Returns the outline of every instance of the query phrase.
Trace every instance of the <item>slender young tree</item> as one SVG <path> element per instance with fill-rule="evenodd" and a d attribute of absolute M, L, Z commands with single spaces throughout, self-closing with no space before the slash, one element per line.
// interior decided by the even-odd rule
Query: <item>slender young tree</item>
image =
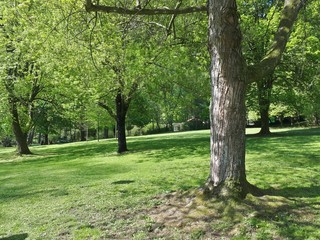
<path fill-rule="evenodd" d="M 7 98 L 11 120 L 12 129 L 15 136 L 16 141 L 17 145 L 17 152 L 20 154 L 32 154 L 29 149 L 27 140 L 29 131 L 32 128 L 34 111 L 34 103 L 38 94 L 39 94 L 41 90 L 41 86 L 39 83 L 39 76 L 33 72 L 35 67 L 34 66 L 30 67 L 29 68 L 27 63 L 22 74 L 20 67 L 22 66 L 18 65 L 14 66 L 7 69 L 8 76 L 3 81 L 5 88 L 7 92 Z M 20 78 L 24 79 L 27 78 L 32 78 L 31 88 L 30 88 L 29 92 L 24 95 L 17 95 L 17 86 L 15 86 L 15 82 Z"/>

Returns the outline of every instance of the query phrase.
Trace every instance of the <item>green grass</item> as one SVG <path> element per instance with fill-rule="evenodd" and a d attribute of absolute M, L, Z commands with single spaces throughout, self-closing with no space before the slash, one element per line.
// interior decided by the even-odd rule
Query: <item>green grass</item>
<path fill-rule="evenodd" d="M 209 220 L 205 228 L 191 229 L 160 226 L 155 228 L 156 222 L 148 215 L 148 210 L 163 204 L 163 199 L 158 197 L 178 190 L 185 191 L 197 188 L 205 183 L 209 170 L 209 131 L 199 131 L 128 138 L 129 153 L 121 155 L 116 154 L 116 140 L 108 140 L 45 146 L 36 146 L 31 148 L 35 155 L 19 157 L 13 154 L 14 148 L 0 148 L 0 238 L 15 239 L 148 239 L 152 238 L 167 239 L 204 239 L 208 236 L 220 236 L 216 239 L 226 238 L 241 239 L 317 239 L 320 235 L 320 174 L 320 128 L 307 129 L 279 130 L 270 137 L 258 137 L 249 135 L 247 139 L 247 176 L 249 181 L 264 189 L 269 189 L 269 196 L 258 198 L 249 195 L 245 203 L 251 208 L 245 208 L 240 221 L 226 220 L 222 216 Z M 235 214 L 236 207 L 220 211 Z M 249 133 L 254 133 L 257 129 L 251 129 Z"/>

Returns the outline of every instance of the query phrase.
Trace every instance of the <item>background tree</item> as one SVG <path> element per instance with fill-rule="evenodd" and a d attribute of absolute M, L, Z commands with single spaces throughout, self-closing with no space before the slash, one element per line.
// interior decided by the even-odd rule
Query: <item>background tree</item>
<path fill-rule="evenodd" d="M 308 30 L 318 25 L 310 26 L 309 19 L 316 22 L 317 16 L 313 15 L 311 9 L 318 9 L 316 2 L 310 2 L 303 10 L 301 16 L 295 25 L 281 64 L 277 68 L 274 75 L 257 84 L 250 86 L 249 96 L 247 100 L 251 110 L 260 112 L 261 129 L 260 134 L 266 134 L 270 133 L 269 126 L 270 117 L 269 116 L 269 111 L 272 116 L 276 116 L 282 125 L 284 117 L 291 117 L 292 120 L 298 120 L 303 113 L 304 106 L 308 101 L 302 98 L 303 93 L 309 92 L 306 87 L 309 84 L 307 79 L 311 79 L 316 74 L 312 71 L 307 70 L 306 61 L 308 39 L 310 35 L 314 35 L 318 32 L 314 28 L 312 33 Z M 251 8 L 253 13 L 269 10 L 264 14 L 258 14 L 258 17 L 253 18 L 251 14 L 242 16 L 242 28 L 244 31 L 244 51 L 248 62 L 254 62 L 254 58 L 255 54 L 266 50 L 270 33 L 272 32 L 275 26 L 274 22 L 278 21 L 279 17 L 279 3 L 274 2 L 262 3 L 258 2 L 258 5 L 253 4 L 249 5 L 240 5 L 246 7 L 246 12 L 250 12 Z M 259 102 L 259 108 L 252 108 L 254 101 Z M 255 101 L 255 97 L 251 95 L 255 93 L 258 97 Z M 313 66 L 312 60 L 310 61 L 308 66 Z M 257 28 L 249 27 L 255 24 Z M 317 49 L 314 44 L 313 49 Z M 311 67 L 310 70 L 315 68 Z M 258 8 L 258 11 L 254 10 Z"/>
<path fill-rule="evenodd" d="M 319 22 L 319 16 L 317 12 L 320 8 L 319 2 L 315 1 L 311 1 L 305 8 L 294 29 L 291 40 L 289 41 L 287 50 L 284 55 L 283 65 L 282 63 L 279 68 L 283 80 L 281 86 L 284 93 L 279 96 L 288 95 L 287 99 L 283 99 L 282 103 L 287 105 L 294 112 L 293 116 L 297 118 L 302 115 L 305 116 L 309 124 L 318 124 L 319 114 L 319 68 L 317 67 L 319 64 L 320 50 L 319 45 L 320 47 Z"/>
<path fill-rule="evenodd" d="M 182 76 L 178 73 L 184 73 L 179 67 L 182 66 L 186 68 L 186 57 L 189 54 L 183 46 L 188 40 L 181 34 L 187 32 L 183 30 L 191 22 L 185 22 L 178 27 L 173 24 L 174 15 L 169 20 L 157 17 L 151 16 L 147 18 L 122 16 L 113 15 L 109 16 L 103 15 L 96 15 L 99 19 L 100 24 L 108 22 L 110 25 L 100 25 L 94 24 L 93 27 L 91 43 L 94 62 L 99 72 L 97 80 L 104 76 L 104 81 L 99 80 L 97 87 L 98 104 L 109 112 L 109 114 L 117 121 L 118 141 L 118 152 L 122 152 L 127 150 L 125 136 L 125 125 L 126 115 L 132 100 L 136 92 L 145 89 L 151 89 L 146 85 L 157 85 L 158 82 L 165 81 L 166 86 L 162 89 L 165 96 L 171 95 L 178 89 L 174 87 L 177 81 L 182 83 L 182 77 L 187 75 L 186 71 Z M 176 108 L 171 98 L 164 106 L 167 107 L 166 115 L 168 124 L 171 126 L 174 118 L 173 114 Z M 168 52 L 171 55 L 176 54 L 175 62 L 167 56 Z M 175 49 L 175 52 L 168 51 L 168 49 Z M 170 92 L 166 91 L 171 88 Z"/>
<path fill-rule="evenodd" d="M 119 35 L 115 35 L 110 32 L 106 32 L 101 36 L 96 36 L 96 41 L 100 42 L 98 49 L 95 49 L 94 58 L 97 66 L 101 74 L 98 77 L 99 79 L 104 78 L 104 80 L 99 82 L 95 87 L 98 98 L 98 105 L 106 110 L 117 123 L 118 149 L 118 154 L 127 151 L 126 134 L 126 118 L 132 99 L 145 80 L 150 79 L 147 73 L 151 66 L 147 66 L 147 65 L 151 58 L 149 48 L 150 47 L 142 48 L 142 44 L 148 44 L 148 39 L 142 40 L 143 34 L 139 33 L 132 34 L 132 30 L 131 27 L 139 31 L 139 22 L 135 23 L 131 22 L 132 26 L 126 26 L 128 20 L 126 18 L 116 29 L 112 29 Z M 102 41 L 109 45 L 101 44 Z M 108 38 L 110 34 L 113 38 Z M 125 25 L 126 30 L 122 25 Z"/>
<path fill-rule="evenodd" d="M 28 1 L 21 3 L 17 1 L 11 3 L 1 2 L 2 9 L 1 16 L 1 58 L 3 62 L 3 66 L 1 76 L 10 115 L 13 132 L 15 136 L 17 144 L 17 150 L 19 154 L 32 154 L 28 147 L 27 140 L 28 132 L 32 127 L 34 104 L 43 88 L 43 76 L 41 70 L 41 66 L 38 61 L 40 50 L 38 46 L 39 40 L 36 36 L 36 31 L 35 27 L 36 23 L 36 12 L 35 10 L 38 5 L 34 5 Z"/>
<path fill-rule="evenodd" d="M 279 20 L 282 6 L 280 2 L 276 1 L 238 1 L 241 14 L 241 27 L 244 38 L 243 43 L 243 49 L 245 59 L 246 57 L 247 64 L 251 65 L 256 63 L 266 55 L 272 43 L 273 34 L 277 29 L 277 24 Z M 252 94 L 256 94 L 256 99 L 258 108 L 257 110 L 259 114 L 259 120 L 261 127 L 259 134 L 264 135 L 270 134 L 269 115 L 270 105 L 272 101 L 272 89 L 276 77 L 272 75 L 266 76 L 262 79 L 257 79 L 256 83 L 252 84 L 247 90 L 252 92 L 248 96 Z"/>

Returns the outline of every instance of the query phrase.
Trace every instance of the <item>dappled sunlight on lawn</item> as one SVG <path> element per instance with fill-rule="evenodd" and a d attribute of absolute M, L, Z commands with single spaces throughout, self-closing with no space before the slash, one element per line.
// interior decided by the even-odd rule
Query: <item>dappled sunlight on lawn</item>
<path fill-rule="evenodd" d="M 263 197 L 248 196 L 244 205 L 222 204 L 218 202 L 203 202 L 192 195 L 204 184 L 209 173 L 210 145 L 209 130 L 155 135 L 128 138 L 129 153 L 116 154 L 117 143 L 115 139 L 32 147 L 34 155 L 21 157 L 14 154 L 14 149 L 0 149 L 0 236 L 13 236 L 17 233 L 27 233 L 29 239 L 35 239 L 45 233 L 46 239 L 71 239 L 77 236 L 98 236 L 105 239 L 125 237 L 130 240 L 135 233 L 156 238 L 165 235 L 182 239 L 191 236 L 201 236 L 220 237 L 245 236 L 250 237 L 258 235 L 274 238 L 302 239 L 308 236 L 314 237 L 318 234 L 320 201 L 320 152 L 319 129 L 288 129 L 275 132 L 271 137 L 259 137 L 255 135 L 247 135 L 247 177 L 250 182 L 266 190 L 267 195 Z M 161 223 L 162 218 L 173 218 L 173 226 Z M 149 217 L 157 213 L 156 208 L 163 216 L 159 219 Z M 249 129 L 248 134 L 254 134 L 258 129 Z M 177 215 L 169 215 L 175 211 Z M 153 209 L 153 213 L 148 212 Z"/>

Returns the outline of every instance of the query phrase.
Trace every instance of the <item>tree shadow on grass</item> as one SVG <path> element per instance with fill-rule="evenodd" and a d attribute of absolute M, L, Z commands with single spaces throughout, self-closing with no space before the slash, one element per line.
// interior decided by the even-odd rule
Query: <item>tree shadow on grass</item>
<path fill-rule="evenodd" d="M 0 240 L 23 240 L 28 238 L 28 234 L 27 233 L 23 233 L 21 234 L 17 234 L 6 237 L 0 238 Z"/>
<path fill-rule="evenodd" d="M 318 127 L 313 128 L 291 129 L 287 131 L 284 131 L 280 133 L 275 133 L 278 134 L 280 136 L 320 136 L 320 128 Z"/>
<path fill-rule="evenodd" d="M 133 180 L 118 180 L 120 181 L 115 181 L 110 184 L 119 185 L 123 185 L 130 184 L 136 182 Z"/>
<path fill-rule="evenodd" d="M 34 164 L 35 162 L 39 162 L 39 164 L 48 163 L 52 161 L 56 163 L 60 161 L 66 162 L 70 160 L 74 160 L 75 158 L 90 157 L 94 157 L 105 156 L 112 153 L 116 154 L 115 150 L 116 144 L 112 142 L 104 142 L 100 143 L 87 143 L 89 144 L 81 143 L 65 145 L 62 147 L 44 149 L 40 149 L 40 151 L 36 152 L 37 157 L 27 163 Z"/>
<path fill-rule="evenodd" d="M 0 202 L 27 197 L 39 197 L 43 195 L 49 195 L 53 197 L 58 197 L 70 194 L 69 193 L 69 188 L 73 186 L 89 186 L 93 184 L 97 181 L 110 178 L 114 175 L 129 172 L 131 171 L 131 167 L 118 163 L 94 164 L 83 162 L 76 163 L 78 164 L 73 163 L 68 166 L 65 164 L 61 166 L 41 166 L 40 170 L 35 168 L 35 172 L 40 171 L 36 174 L 28 175 L 27 181 L 25 178 L 12 178 L 5 181 L 11 184 L 2 184 L 0 191 Z M 40 188 L 43 190 L 38 190 Z"/>
<path fill-rule="evenodd" d="M 6 201 L 33 196 L 39 195 L 50 194 L 51 196 L 66 195 L 68 194 L 66 190 L 56 189 L 51 189 L 35 191 L 29 191 L 27 187 L 13 187 L 9 188 L 5 188 L 3 189 L 3 193 L 0 193 L 0 194 L 1 201 Z"/>
<path fill-rule="evenodd" d="M 194 156 L 205 157 L 209 157 L 210 151 L 210 139 L 208 135 L 204 135 L 196 138 L 168 138 L 160 139 L 162 138 L 153 139 L 147 142 L 143 141 L 136 141 L 131 143 L 131 145 L 134 150 L 133 152 L 139 152 L 143 153 L 145 157 L 139 160 L 139 163 L 142 163 L 146 161 L 152 161 L 158 163 L 165 161 L 171 161 L 178 158 L 181 159 L 189 158 Z"/>
<path fill-rule="evenodd" d="M 272 130 L 271 129 L 271 134 L 267 135 L 262 135 L 258 133 L 251 134 L 247 134 L 247 137 L 258 137 L 264 138 L 277 137 L 296 136 L 320 136 L 320 128 L 318 127 L 314 128 L 305 128 L 291 129 L 286 131 L 276 132 L 272 132 Z"/>
<path fill-rule="evenodd" d="M 250 199 L 244 201 L 255 210 L 255 214 L 249 218 L 249 222 L 253 227 L 257 227 L 261 223 L 266 222 L 275 226 L 279 235 L 287 239 L 304 239 L 308 238 L 312 239 L 319 234 L 320 224 L 315 219 L 319 218 L 320 202 L 319 198 L 320 196 L 320 186 L 312 186 L 308 187 L 288 187 L 280 189 L 276 189 L 272 188 L 264 190 L 265 191 L 265 195 L 261 197 L 255 198 L 255 200 Z"/>
<path fill-rule="evenodd" d="M 110 144 L 105 142 L 103 143 L 97 143 L 95 144 L 91 143 L 87 144 L 83 143 L 73 143 L 55 147 L 56 146 L 40 146 L 40 148 L 35 148 L 31 150 L 35 153 L 33 155 L 20 157 L 16 156 L 12 154 L 6 154 L 7 160 L 0 162 L 1 166 L 10 165 L 10 166 L 22 164 L 29 165 L 36 165 L 51 164 L 56 164 L 60 162 L 65 163 L 74 160 L 78 158 L 89 158 L 105 156 L 112 154 L 116 154 L 114 146 L 116 145 L 112 143 Z"/>
<path fill-rule="evenodd" d="M 256 203 L 250 202 L 249 204 L 255 211 L 253 215 L 248 218 L 249 227 L 257 230 L 258 231 L 264 224 L 273 225 L 279 235 L 280 239 L 316 239 L 315 236 L 319 236 L 318 228 L 320 230 L 320 225 L 315 220 L 319 215 L 319 209 L 314 205 L 319 205 L 319 203 L 312 203 L 304 201 L 298 201 L 295 199 L 291 200 L 283 197 L 275 196 L 266 196 L 259 199 Z"/>
<path fill-rule="evenodd" d="M 270 189 L 265 190 L 266 194 L 272 196 L 281 196 L 287 198 L 315 198 L 320 197 L 320 186 L 311 186 L 309 187 L 288 187 L 280 189 L 268 188 Z"/>

